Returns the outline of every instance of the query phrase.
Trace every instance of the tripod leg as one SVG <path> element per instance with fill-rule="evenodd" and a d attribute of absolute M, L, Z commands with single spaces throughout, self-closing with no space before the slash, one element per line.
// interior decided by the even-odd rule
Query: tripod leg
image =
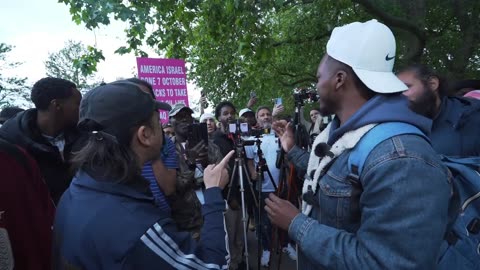
<path fill-rule="evenodd" d="M 256 181 L 259 181 L 257 187 L 258 185 L 258 205 L 257 210 L 258 218 L 257 216 L 258 221 L 257 226 L 257 245 L 258 249 L 257 260 L 257 269 L 261 269 L 261 258 L 263 250 L 262 245 L 262 236 L 261 238 L 262 231 L 262 227 L 261 202 L 261 193 L 263 178 L 263 174 L 260 169 L 259 179 Z"/>
<path fill-rule="evenodd" d="M 240 169 L 238 170 L 241 198 L 242 211 L 243 231 L 244 241 L 245 255 L 245 259 L 246 269 L 249 270 L 249 257 L 248 250 L 247 231 L 247 227 L 248 227 L 246 223 L 247 222 L 246 215 L 245 198 L 245 194 L 243 178 L 243 171 L 246 170 L 242 162 L 243 160 L 238 159 L 235 161 L 239 163 L 239 165 Z"/>
<path fill-rule="evenodd" d="M 267 165 L 265 163 L 263 171 L 266 171 L 274 188 L 275 191 L 277 191 L 277 185 L 276 185 L 274 180 L 273 179 L 272 175 Z"/>
<path fill-rule="evenodd" d="M 252 195 L 254 203 L 255 203 L 255 207 L 257 207 L 258 208 L 259 206 L 255 193 L 252 182 L 251 182 L 248 172 L 246 168 L 246 166 L 241 167 L 243 168 L 242 170 L 244 173 L 246 177 L 248 185 L 249 185 L 250 191 Z"/>
<path fill-rule="evenodd" d="M 237 172 L 238 166 L 237 167 L 237 162 L 235 162 L 235 164 L 231 174 L 230 181 L 228 185 L 228 191 L 226 201 L 228 202 L 230 198 L 232 188 L 234 180 L 235 180 L 235 172 Z"/>

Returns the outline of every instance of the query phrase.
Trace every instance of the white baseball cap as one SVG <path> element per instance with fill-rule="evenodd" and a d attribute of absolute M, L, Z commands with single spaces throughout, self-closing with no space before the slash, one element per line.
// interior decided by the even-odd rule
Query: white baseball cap
<path fill-rule="evenodd" d="M 239 115 L 240 117 L 244 115 L 243 114 L 247 113 L 248 112 L 253 112 L 251 113 L 255 114 L 252 110 L 248 108 L 243 108 L 245 109 L 240 110 Z"/>
<path fill-rule="evenodd" d="M 328 55 L 337 60 L 351 67 L 360 80 L 371 90 L 378 93 L 392 93 L 405 91 L 409 88 L 401 81 L 396 76 L 393 72 L 393 68 L 395 59 L 396 47 L 395 37 L 389 28 L 385 25 L 374 19 L 363 23 L 359 22 L 351 23 L 343 26 L 334 28 L 326 48 Z"/>
<path fill-rule="evenodd" d="M 204 120 L 211 119 L 215 120 L 215 116 L 211 113 L 205 113 L 201 115 L 199 122 L 202 123 Z"/>

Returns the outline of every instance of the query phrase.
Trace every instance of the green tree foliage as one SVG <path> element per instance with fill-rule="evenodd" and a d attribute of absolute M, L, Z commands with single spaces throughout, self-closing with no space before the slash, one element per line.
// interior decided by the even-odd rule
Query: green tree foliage
<path fill-rule="evenodd" d="M 90 55 L 95 48 L 85 46 L 80 42 L 70 40 L 66 42 L 64 47 L 57 52 L 49 53 L 47 60 L 44 62 L 47 76 L 62 78 L 72 81 L 76 84 L 78 89 L 84 92 L 99 84 L 95 78 L 94 73 L 96 70 L 96 63 L 98 62 L 94 56 L 92 59 Z M 85 69 L 91 69 L 91 72 L 85 72 Z"/>
<path fill-rule="evenodd" d="M 168 0 L 157 1 L 137 0 L 133 1 L 97 0 L 58 0 L 69 6 L 73 20 L 78 23 L 85 23 L 87 28 L 93 29 L 101 25 L 108 25 L 112 18 L 130 23 L 126 30 L 127 44 L 116 51 L 121 54 L 131 52 L 145 57 L 142 45 L 148 45 L 167 57 L 186 59 L 190 63 L 189 78 L 205 91 L 209 100 L 215 103 L 223 99 L 229 99 L 241 106 L 245 104 L 251 91 L 256 91 L 260 104 L 270 104 L 270 98 L 282 96 L 288 105 L 292 105 L 292 89 L 296 87 L 314 87 L 316 69 L 325 49 L 325 45 L 333 28 L 353 21 L 363 21 L 375 18 L 390 26 L 397 36 L 397 66 L 417 62 L 423 62 L 434 67 L 452 78 L 479 77 L 479 27 L 480 1 L 450 0 L 289 0 L 258 1 L 254 0 Z"/>
<path fill-rule="evenodd" d="M 5 75 L 5 71 L 11 69 L 18 67 L 22 63 L 16 62 L 12 62 L 8 60 L 7 55 L 12 49 L 13 47 L 4 43 L 0 43 L 0 107 L 8 106 L 13 104 L 24 103 L 29 99 L 29 94 L 27 90 L 26 84 L 26 78 L 11 77 Z"/>

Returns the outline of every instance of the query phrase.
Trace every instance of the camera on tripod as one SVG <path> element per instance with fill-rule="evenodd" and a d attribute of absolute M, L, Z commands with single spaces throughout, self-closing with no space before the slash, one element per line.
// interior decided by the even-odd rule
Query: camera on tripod
<path fill-rule="evenodd" d="M 240 119 L 238 119 L 229 123 L 229 133 L 234 137 L 236 146 L 245 146 L 254 145 L 256 141 L 256 138 L 258 138 L 265 134 L 270 134 L 270 128 L 256 129 L 252 128 L 249 124 L 245 122 Z"/>
<path fill-rule="evenodd" d="M 303 105 L 305 101 L 316 102 L 319 100 L 319 96 L 316 90 L 314 89 L 300 88 L 298 88 L 294 90 L 294 100 L 296 104 L 301 104 Z"/>
<path fill-rule="evenodd" d="M 237 147 L 241 147 L 249 145 L 254 145 L 255 141 L 256 140 L 248 140 L 248 139 L 251 135 L 251 129 L 247 122 L 243 122 L 239 119 L 236 119 L 229 123 L 229 132 L 232 136 L 234 138 L 235 144 Z"/>

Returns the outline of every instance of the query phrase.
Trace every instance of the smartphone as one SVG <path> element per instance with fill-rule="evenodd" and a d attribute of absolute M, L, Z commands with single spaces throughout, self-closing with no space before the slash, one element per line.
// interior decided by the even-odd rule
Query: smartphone
<path fill-rule="evenodd" d="M 255 92 L 251 92 L 250 94 L 250 98 L 256 98 L 256 93 Z"/>
<path fill-rule="evenodd" d="M 188 126 L 188 134 L 187 139 L 189 147 L 193 147 L 203 140 L 206 146 L 208 146 L 208 136 L 207 127 L 206 123 L 195 123 Z"/>
<path fill-rule="evenodd" d="M 282 105 L 282 98 L 278 97 L 280 98 L 276 98 L 275 101 L 275 105 Z"/>

